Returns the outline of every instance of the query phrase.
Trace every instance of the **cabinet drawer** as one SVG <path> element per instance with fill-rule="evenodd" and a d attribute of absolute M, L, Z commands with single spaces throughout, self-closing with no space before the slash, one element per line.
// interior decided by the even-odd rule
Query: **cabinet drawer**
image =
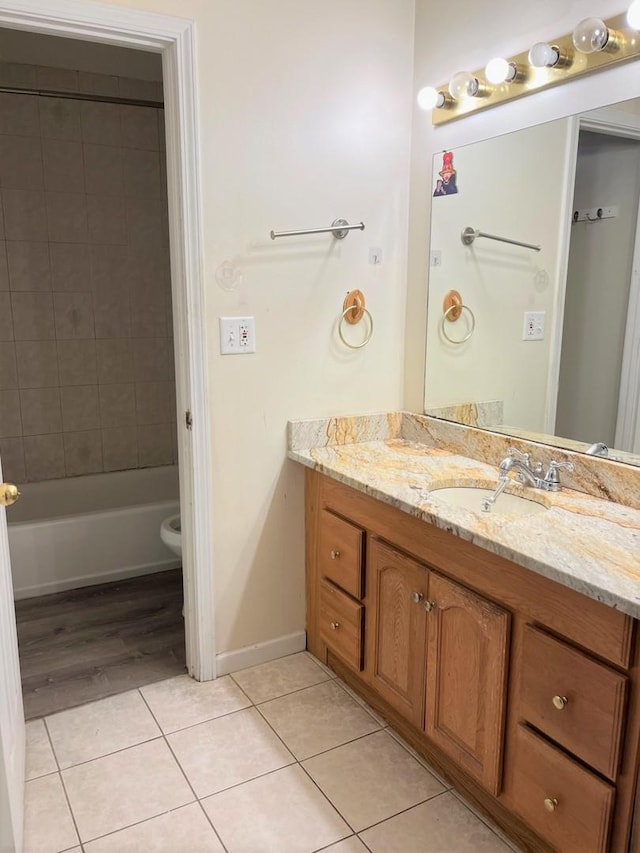
<path fill-rule="evenodd" d="M 329 582 L 323 579 L 320 583 L 320 601 L 319 612 L 320 634 L 322 640 L 334 653 L 340 657 L 356 671 L 361 671 L 363 667 L 362 655 L 363 625 L 364 606 L 353 600 Z"/>
<path fill-rule="evenodd" d="M 325 510 L 321 511 L 318 546 L 318 562 L 321 576 L 326 577 L 354 597 L 360 599 L 362 595 L 363 530 Z"/>
<path fill-rule="evenodd" d="M 575 762 L 559 750 L 520 724 L 515 733 L 515 754 L 513 758 L 512 790 L 513 808 L 534 831 L 560 853 L 604 853 L 607 847 L 614 796 L 614 788 Z"/>
<path fill-rule="evenodd" d="M 627 678 L 535 628 L 526 625 L 523 638 L 522 683 L 520 692 L 522 717 L 569 751 L 612 780 L 617 776 L 627 684 Z"/>

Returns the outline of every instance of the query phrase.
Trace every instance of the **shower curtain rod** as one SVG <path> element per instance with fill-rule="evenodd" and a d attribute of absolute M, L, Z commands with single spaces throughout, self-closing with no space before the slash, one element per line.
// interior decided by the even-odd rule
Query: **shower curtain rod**
<path fill-rule="evenodd" d="M 96 95 L 88 93 L 72 92 L 61 92 L 53 90 L 34 89 L 4 86 L 0 85 L 0 93 L 28 95 L 40 97 L 46 97 L 64 99 L 79 100 L 147 107 L 160 108 L 164 108 L 164 102 L 134 99 L 111 96 Z"/>

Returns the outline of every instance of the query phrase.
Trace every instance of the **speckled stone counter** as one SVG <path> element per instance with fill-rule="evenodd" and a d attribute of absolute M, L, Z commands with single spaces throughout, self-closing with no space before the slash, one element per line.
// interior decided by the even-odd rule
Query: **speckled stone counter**
<path fill-rule="evenodd" d="M 497 511 L 487 514 L 446 504 L 436 495 L 439 488 L 457 486 L 496 487 L 498 471 L 494 465 L 462 455 L 457 448 L 440 447 L 427 430 L 421 442 L 404 437 L 428 418 L 401 413 L 322 421 L 291 422 L 289 432 L 289 458 L 496 554 L 628 614 L 640 619 L 640 509 L 565 487 L 557 494 L 522 487 L 514 481 L 506 490 L 546 505 L 548 510 L 532 516 L 511 516 Z"/>

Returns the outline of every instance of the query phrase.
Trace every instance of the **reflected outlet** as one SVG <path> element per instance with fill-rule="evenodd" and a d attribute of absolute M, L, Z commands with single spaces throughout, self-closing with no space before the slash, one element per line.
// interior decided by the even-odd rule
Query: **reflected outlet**
<path fill-rule="evenodd" d="M 524 317 L 523 336 L 523 340 L 528 341 L 539 341 L 544 340 L 545 324 L 545 311 L 537 312 L 525 312 Z"/>

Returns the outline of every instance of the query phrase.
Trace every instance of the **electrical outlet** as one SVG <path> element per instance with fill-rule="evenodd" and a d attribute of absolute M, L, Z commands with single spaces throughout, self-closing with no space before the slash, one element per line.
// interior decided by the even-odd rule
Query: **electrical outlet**
<path fill-rule="evenodd" d="M 523 336 L 523 340 L 528 341 L 539 341 L 544 340 L 546 311 L 540 311 L 538 312 L 525 312 L 524 317 Z"/>
<path fill-rule="evenodd" d="M 220 333 L 220 350 L 221 354 L 242 354 L 255 353 L 256 349 L 255 336 L 255 321 L 253 317 L 219 317 Z"/>

